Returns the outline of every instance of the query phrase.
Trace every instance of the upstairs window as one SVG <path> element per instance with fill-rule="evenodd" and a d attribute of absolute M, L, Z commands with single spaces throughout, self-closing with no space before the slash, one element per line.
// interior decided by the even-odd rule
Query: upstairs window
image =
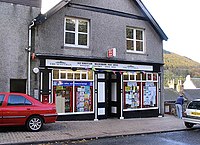
<path fill-rule="evenodd" d="M 126 40 L 127 48 L 127 52 L 133 52 L 144 53 L 144 30 L 142 29 L 127 27 L 126 30 Z"/>
<path fill-rule="evenodd" d="M 65 46 L 80 47 L 87 47 L 85 48 L 89 47 L 89 21 L 81 19 L 71 18 L 67 17 L 65 20 Z"/>

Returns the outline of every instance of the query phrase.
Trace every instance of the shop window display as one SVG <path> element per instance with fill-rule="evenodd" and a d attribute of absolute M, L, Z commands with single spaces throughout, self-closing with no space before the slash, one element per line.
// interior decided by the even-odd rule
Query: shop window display
<path fill-rule="evenodd" d="M 72 99 L 73 95 L 73 84 L 72 82 L 62 81 L 54 81 L 53 84 L 54 92 L 54 96 L 56 103 L 56 108 L 58 113 L 63 113 L 72 112 L 73 110 L 73 97 Z"/>
<path fill-rule="evenodd" d="M 91 82 L 75 82 L 75 86 L 76 102 L 75 111 L 78 112 L 88 112 L 93 111 L 93 106 L 92 108 L 93 102 L 92 98 L 93 87 L 93 83 Z"/>
<path fill-rule="evenodd" d="M 140 83 L 134 82 L 126 82 L 124 83 L 125 91 L 125 98 L 124 105 L 124 109 L 133 109 L 142 107 L 140 105 Z"/>
<path fill-rule="evenodd" d="M 157 87 L 158 79 L 158 75 L 159 74 L 155 73 L 135 72 L 134 74 L 130 72 L 127 72 L 123 74 L 124 76 L 124 109 L 137 109 L 144 108 L 157 107 L 157 103 L 158 97 L 157 93 L 158 89 Z"/>
<path fill-rule="evenodd" d="M 147 83 L 143 83 L 143 107 L 147 108 L 150 107 L 157 107 L 157 86 L 156 84 L 158 83 L 150 82 L 145 82 Z"/>
<path fill-rule="evenodd" d="M 60 113 L 66 113 L 85 112 L 89 112 L 93 111 L 93 71 L 79 70 L 75 71 L 69 70 L 53 70 L 53 97 L 54 103 L 56 103 L 57 112 Z"/>

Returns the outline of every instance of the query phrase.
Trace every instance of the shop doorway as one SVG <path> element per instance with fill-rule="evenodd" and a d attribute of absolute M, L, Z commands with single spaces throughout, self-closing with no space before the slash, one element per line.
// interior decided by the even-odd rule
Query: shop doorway
<path fill-rule="evenodd" d="M 97 90 L 98 102 L 97 106 L 98 110 L 98 119 L 116 118 L 120 118 L 121 112 L 121 75 L 118 73 L 114 74 L 113 72 L 105 72 L 103 73 L 99 73 L 97 74 L 98 78 L 97 79 Z"/>
<path fill-rule="evenodd" d="M 24 79 L 11 79 L 10 82 L 10 92 L 22 93 L 26 93 L 26 80 Z"/>
<path fill-rule="evenodd" d="M 120 109 L 121 103 L 121 75 L 119 73 L 113 74 L 115 73 L 107 73 L 106 76 L 106 82 L 107 80 L 106 87 L 106 110 L 107 118 L 117 118 L 115 117 L 119 118 L 120 117 L 120 113 L 121 107 Z"/>

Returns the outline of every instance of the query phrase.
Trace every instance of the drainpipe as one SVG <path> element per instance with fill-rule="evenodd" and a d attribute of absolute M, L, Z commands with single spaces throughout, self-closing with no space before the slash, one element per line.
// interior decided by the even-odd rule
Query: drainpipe
<path fill-rule="evenodd" d="M 30 95 L 30 86 L 31 72 L 31 49 L 32 45 L 31 47 L 32 40 L 31 42 L 32 29 L 31 31 L 32 28 L 35 24 L 36 19 L 35 19 L 33 20 L 32 21 L 30 25 L 29 26 L 28 34 L 29 32 L 28 39 L 28 49 L 27 47 L 28 54 L 27 69 L 27 94 Z"/>

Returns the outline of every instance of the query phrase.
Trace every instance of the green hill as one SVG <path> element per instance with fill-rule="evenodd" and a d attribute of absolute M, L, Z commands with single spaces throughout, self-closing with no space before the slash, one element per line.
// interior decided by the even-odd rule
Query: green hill
<path fill-rule="evenodd" d="M 167 85 L 167 81 L 173 79 L 176 81 L 179 79 L 184 80 L 187 75 L 191 75 L 191 77 L 200 77 L 200 63 L 197 62 L 192 60 L 192 59 L 182 56 L 179 55 L 168 51 L 164 50 L 164 72 L 165 86 Z"/>

